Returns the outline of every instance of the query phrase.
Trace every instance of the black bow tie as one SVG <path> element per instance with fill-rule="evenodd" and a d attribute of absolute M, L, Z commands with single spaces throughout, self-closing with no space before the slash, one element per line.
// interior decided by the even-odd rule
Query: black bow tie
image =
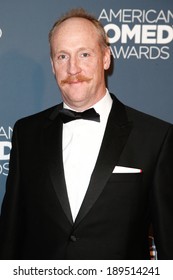
<path fill-rule="evenodd" d="M 71 110 L 67 109 L 63 109 L 59 110 L 60 115 L 63 122 L 64 123 L 66 123 L 75 120 L 82 119 L 94 121 L 100 122 L 100 115 L 96 112 L 94 108 L 91 108 L 87 110 L 82 112 L 78 112 Z"/>

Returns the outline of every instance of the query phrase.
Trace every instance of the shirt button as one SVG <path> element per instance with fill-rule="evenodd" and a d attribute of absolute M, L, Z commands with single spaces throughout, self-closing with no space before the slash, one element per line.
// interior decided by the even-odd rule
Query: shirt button
<path fill-rule="evenodd" d="M 70 239 L 72 242 L 76 242 L 77 240 L 76 236 L 72 235 L 71 234 Z"/>

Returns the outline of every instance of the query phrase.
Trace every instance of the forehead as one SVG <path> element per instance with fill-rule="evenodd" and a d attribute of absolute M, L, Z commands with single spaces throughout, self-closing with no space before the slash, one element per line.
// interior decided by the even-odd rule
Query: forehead
<path fill-rule="evenodd" d="M 73 38 L 80 38 L 80 41 L 83 37 L 84 38 L 95 40 L 98 40 L 98 36 L 99 37 L 97 28 L 95 27 L 93 23 L 86 19 L 82 18 L 70 18 L 61 23 L 60 25 L 55 28 L 52 38 L 52 41 L 56 40 L 67 39 L 67 40 Z"/>

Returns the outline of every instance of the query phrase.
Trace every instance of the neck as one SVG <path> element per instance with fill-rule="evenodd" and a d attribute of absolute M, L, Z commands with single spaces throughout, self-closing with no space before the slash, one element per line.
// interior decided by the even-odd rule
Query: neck
<path fill-rule="evenodd" d="M 73 102 L 75 101 L 69 102 L 67 101 L 69 100 L 63 100 L 64 104 L 65 109 L 66 108 L 69 108 L 73 110 L 78 112 L 82 112 L 92 107 L 102 99 L 106 94 L 106 90 L 105 89 L 104 94 L 100 95 L 99 97 L 94 99 L 95 100 L 86 101 L 86 100 L 82 102 L 83 101 L 77 102 Z"/>

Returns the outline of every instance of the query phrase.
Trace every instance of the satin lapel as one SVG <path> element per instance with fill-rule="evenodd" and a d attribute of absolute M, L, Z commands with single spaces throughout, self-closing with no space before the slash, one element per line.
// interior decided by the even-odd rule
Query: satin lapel
<path fill-rule="evenodd" d="M 114 96 L 113 98 L 113 104 L 108 121 L 105 133 L 101 147 L 100 151 L 90 182 L 87 192 L 79 212 L 75 222 L 76 227 L 77 226 L 94 204 L 103 190 L 108 180 L 111 175 L 114 168 L 117 164 L 122 151 L 126 143 L 131 130 L 132 124 L 128 122 L 126 115 L 125 108 L 123 104 L 118 101 Z"/>
<path fill-rule="evenodd" d="M 72 218 L 66 187 L 64 173 L 63 165 L 62 152 L 62 122 L 59 117 L 58 114 L 58 106 L 53 113 L 51 115 L 49 120 L 44 129 L 43 142 L 44 140 L 43 148 L 43 152 L 45 155 L 51 180 L 57 196 L 62 207 L 70 223 L 73 223 Z"/>

